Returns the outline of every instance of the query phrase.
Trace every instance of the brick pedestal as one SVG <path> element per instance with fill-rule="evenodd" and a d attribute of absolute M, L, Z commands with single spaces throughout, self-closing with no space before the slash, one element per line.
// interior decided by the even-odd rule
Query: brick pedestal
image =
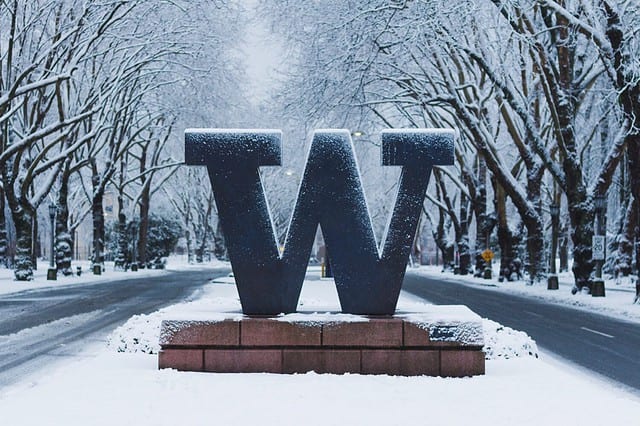
<path fill-rule="evenodd" d="M 208 321 L 163 321 L 161 333 L 161 351 L 159 355 L 159 368 L 172 368 L 183 371 L 199 371 L 229 373 L 269 372 L 274 373 L 303 373 L 311 371 L 336 374 L 351 373 L 413 376 L 418 375 L 460 377 L 485 374 L 485 362 L 482 350 L 481 323 L 468 324 L 454 321 L 449 324 L 440 322 L 430 326 L 403 317 L 377 318 L 361 318 L 357 321 L 315 322 L 299 320 L 289 322 L 280 318 L 244 318 L 240 320 Z"/>

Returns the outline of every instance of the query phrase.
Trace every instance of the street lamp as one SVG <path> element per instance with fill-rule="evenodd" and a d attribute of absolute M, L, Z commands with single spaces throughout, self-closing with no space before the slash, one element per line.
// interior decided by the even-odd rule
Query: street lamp
<path fill-rule="evenodd" d="M 47 280 L 57 280 L 57 270 L 54 263 L 55 259 L 55 249 L 54 245 L 55 233 L 55 219 L 57 208 L 54 203 L 50 203 L 48 207 L 51 224 L 51 228 L 50 257 L 50 264 L 49 268 L 47 272 Z"/>
<path fill-rule="evenodd" d="M 553 202 L 550 206 L 550 212 L 552 224 L 551 255 L 550 253 L 550 268 L 548 278 L 548 290 L 555 290 L 559 289 L 558 278 L 556 271 L 556 266 L 555 262 L 557 249 L 558 237 L 558 228 L 559 222 L 560 206 Z"/>
<path fill-rule="evenodd" d="M 591 293 L 593 297 L 605 297 L 605 292 L 604 281 L 602 278 L 602 268 L 605 258 L 605 248 L 606 242 L 604 225 L 606 205 L 607 198 L 601 194 L 594 197 L 594 204 L 596 216 L 596 232 L 593 238 L 592 245 L 592 257 L 596 264 L 595 278 L 592 286 Z"/>
<path fill-rule="evenodd" d="M 132 256 L 131 271 L 134 272 L 138 271 L 137 252 L 137 227 L 135 222 L 133 223 L 132 224 Z"/>

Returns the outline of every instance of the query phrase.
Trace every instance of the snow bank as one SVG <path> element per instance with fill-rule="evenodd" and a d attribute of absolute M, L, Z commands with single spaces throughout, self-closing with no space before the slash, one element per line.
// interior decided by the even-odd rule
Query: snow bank
<path fill-rule="evenodd" d="M 160 319 L 167 313 L 199 315 L 216 307 L 231 315 L 239 305 L 233 284 L 217 283 L 207 286 L 200 299 L 176 305 L 150 315 L 138 315 L 112 334 L 108 352 L 102 345 L 65 361 L 61 367 L 44 371 L 0 392 L 0 409 L 3 425 L 21 426 L 50 424 L 72 426 L 154 425 L 211 425 L 213 420 L 220 425 L 280 425 L 293 422 L 321 426 L 350 424 L 399 425 L 435 424 L 493 426 L 590 425 L 633 424 L 640 409 L 640 399 L 606 382 L 564 364 L 550 364 L 538 359 L 535 344 L 526 334 L 509 329 L 489 320 L 483 320 L 487 357 L 487 375 L 458 379 L 418 376 L 414 377 L 316 374 L 281 375 L 277 374 L 216 374 L 188 373 L 157 369 L 157 358 L 145 355 L 157 349 Z M 337 302 L 332 283 L 317 281 L 313 292 L 303 288 L 305 306 L 324 306 L 335 311 Z M 403 293 L 399 304 L 406 313 L 423 304 Z M 214 297 L 221 292 L 228 297 Z"/>
<path fill-rule="evenodd" d="M 485 359 L 489 360 L 502 359 L 509 359 L 521 357 L 531 357 L 538 358 L 538 350 L 535 341 L 527 334 L 502 325 L 494 321 L 487 319 L 483 319 L 484 340 L 485 344 L 484 349 L 485 355 Z"/>
<path fill-rule="evenodd" d="M 159 343 L 161 315 L 158 311 L 148 315 L 136 315 L 132 317 L 123 325 L 119 327 L 111 333 L 107 340 L 107 346 L 118 352 L 129 353 L 138 353 L 157 354 L 160 348 Z"/>
<path fill-rule="evenodd" d="M 398 316 L 406 319 L 432 331 L 432 339 L 444 341 L 453 339 L 470 344 L 485 344 L 486 359 L 510 359 L 518 357 L 538 357 L 537 344 L 525 333 L 513 330 L 488 319 L 483 320 L 464 306 L 447 306 L 427 305 L 404 293 L 400 296 Z M 108 339 L 108 347 L 117 352 L 157 354 L 160 349 L 160 324 L 163 319 L 182 320 L 240 320 L 242 316 L 236 290 L 232 278 L 220 278 L 206 286 L 201 297 L 196 300 L 171 306 L 147 315 L 136 315 L 112 333 Z M 364 317 L 353 315 L 330 313 L 337 310 L 337 298 L 333 281 L 306 281 L 299 306 L 304 306 L 304 312 L 278 316 L 276 320 L 291 322 L 322 323 L 341 321 L 368 321 Z"/>
<path fill-rule="evenodd" d="M 573 287 L 573 275 L 569 272 L 558 273 L 560 290 L 548 291 L 546 281 L 532 285 L 527 285 L 525 281 L 499 282 L 497 270 L 494 269 L 493 279 L 487 280 L 469 275 L 464 276 L 442 271 L 441 266 L 423 266 L 419 268 L 411 268 L 406 273 L 417 274 L 440 280 L 457 282 L 473 286 L 486 291 L 502 292 L 536 299 L 593 313 L 597 313 L 611 317 L 633 322 L 640 323 L 640 304 L 634 304 L 635 296 L 635 284 L 630 278 L 610 279 L 605 280 L 606 297 L 593 297 L 589 294 L 579 293 L 574 295 L 570 292 Z M 500 263 L 494 262 L 494 267 Z"/>

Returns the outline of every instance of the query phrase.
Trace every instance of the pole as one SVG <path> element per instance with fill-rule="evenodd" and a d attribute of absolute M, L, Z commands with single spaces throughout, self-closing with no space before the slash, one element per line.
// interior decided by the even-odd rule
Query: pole
<path fill-rule="evenodd" d="M 595 262 L 595 279 L 592 286 L 591 293 L 593 297 L 605 297 L 605 290 L 604 281 L 602 278 L 602 268 L 604 263 L 604 259 L 597 259 Z M 606 207 L 606 197 L 600 195 L 595 197 L 596 217 L 596 235 L 601 236 L 605 235 L 604 222 L 604 215 Z M 606 242 L 605 244 L 605 251 L 606 249 Z"/>
<path fill-rule="evenodd" d="M 51 239 L 50 250 L 51 255 L 50 258 L 50 268 L 54 268 L 54 261 L 55 255 L 54 251 L 55 249 L 54 245 L 55 245 L 54 241 L 55 237 L 55 220 L 53 217 L 51 220 Z"/>
<path fill-rule="evenodd" d="M 57 280 L 57 270 L 54 263 L 55 257 L 55 223 L 55 219 L 57 208 L 55 204 L 51 203 L 49 206 L 49 212 L 51 227 L 50 255 L 50 263 L 49 268 L 47 272 L 47 280 Z"/>
<path fill-rule="evenodd" d="M 558 241 L 559 215 L 560 206 L 554 203 L 550 205 L 550 209 L 552 224 L 551 252 L 550 259 L 548 280 L 548 290 L 558 290 L 559 286 L 556 268 L 555 260 L 557 251 Z"/>

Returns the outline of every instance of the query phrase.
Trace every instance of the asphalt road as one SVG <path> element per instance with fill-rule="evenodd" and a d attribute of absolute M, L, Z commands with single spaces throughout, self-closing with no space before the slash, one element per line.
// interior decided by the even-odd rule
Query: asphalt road
<path fill-rule="evenodd" d="M 461 304 L 466 305 L 480 316 L 491 319 L 514 329 L 524 331 L 532 337 L 543 350 L 553 353 L 571 362 L 636 390 L 640 390 L 640 325 L 614 319 L 601 315 L 554 304 L 545 303 L 527 298 L 489 290 L 450 281 L 443 281 L 422 276 L 407 271 L 403 284 L 404 290 L 435 304 Z"/>
<path fill-rule="evenodd" d="M 57 359 L 76 355 L 84 346 L 101 340 L 113 329 L 134 315 L 152 312 L 164 306 L 181 301 L 195 293 L 207 281 L 228 274 L 229 269 L 211 269 L 193 271 L 173 272 L 160 276 L 135 278 L 124 280 L 74 286 L 69 285 L 9 294 L 0 297 L 0 387 L 17 381 L 31 373 L 45 367 Z"/>

